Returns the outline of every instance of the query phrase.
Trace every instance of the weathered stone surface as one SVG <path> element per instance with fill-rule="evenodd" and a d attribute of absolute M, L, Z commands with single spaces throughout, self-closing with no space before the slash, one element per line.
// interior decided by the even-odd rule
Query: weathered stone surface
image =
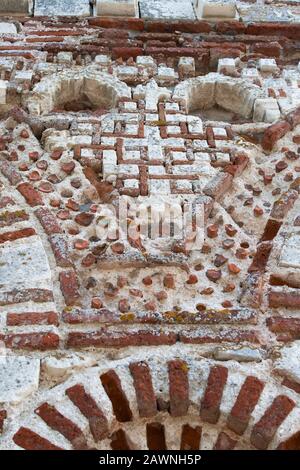
<path fill-rule="evenodd" d="M 91 12 L 89 0 L 49 0 L 46 2 L 43 0 L 35 0 L 34 15 L 37 16 L 84 16 L 90 16 Z"/>
<path fill-rule="evenodd" d="M 117 16 L 134 17 L 138 17 L 139 15 L 138 0 L 96 0 L 96 14 L 102 16 Z"/>
<path fill-rule="evenodd" d="M 0 14 L 26 14 L 30 13 L 33 4 L 32 0 L 1 0 L 0 3 Z"/>
<path fill-rule="evenodd" d="M 280 353 L 280 358 L 277 359 L 274 364 L 274 368 L 277 373 L 286 377 L 290 380 L 296 382 L 300 385 L 300 341 L 294 341 L 293 344 L 281 348 Z"/>
<path fill-rule="evenodd" d="M 8 404 L 16 404 L 24 400 L 38 389 L 39 382 L 40 364 L 39 359 L 35 359 L 23 356 L 13 357 L 8 356 L 4 357 L 0 357 L 0 402 Z"/>
<path fill-rule="evenodd" d="M 230 360 L 234 360 L 240 362 L 261 362 L 263 358 L 261 353 L 258 349 L 243 347 L 234 349 L 220 348 L 216 348 L 214 352 L 214 359 L 225 361 Z"/>
<path fill-rule="evenodd" d="M 142 18 L 160 19 L 195 19 L 195 16 L 191 0 L 170 0 L 167 2 L 163 2 L 159 0 L 139 0 L 141 15 Z"/>

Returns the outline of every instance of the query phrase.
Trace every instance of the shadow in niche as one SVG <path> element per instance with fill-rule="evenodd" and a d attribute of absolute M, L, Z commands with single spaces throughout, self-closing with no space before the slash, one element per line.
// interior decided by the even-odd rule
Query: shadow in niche
<path fill-rule="evenodd" d="M 231 124 L 240 124 L 249 123 L 253 121 L 251 119 L 247 119 L 243 116 L 235 113 L 233 111 L 229 111 L 217 105 L 215 105 L 208 109 L 196 109 L 191 112 L 191 114 L 200 117 L 204 121 L 208 121 L 223 122 Z"/>

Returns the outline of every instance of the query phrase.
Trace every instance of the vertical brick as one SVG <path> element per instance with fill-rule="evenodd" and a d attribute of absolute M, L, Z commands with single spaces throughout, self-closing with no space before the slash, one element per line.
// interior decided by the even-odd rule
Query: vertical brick
<path fill-rule="evenodd" d="M 97 442 L 103 439 L 107 436 L 108 432 L 108 423 L 106 417 L 95 401 L 90 395 L 86 393 L 84 387 L 78 384 L 66 390 L 67 395 L 73 403 L 87 419 L 89 422 L 90 429 L 95 441 Z"/>
<path fill-rule="evenodd" d="M 0 410 L 0 433 L 2 433 L 5 419 L 6 419 L 7 415 L 7 414 L 6 410 Z"/>
<path fill-rule="evenodd" d="M 75 271 L 65 271 L 60 273 L 59 277 L 61 290 L 65 300 L 66 304 L 69 306 L 73 305 L 77 303 L 80 296 L 79 291 L 79 284 Z"/>
<path fill-rule="evenodd" d="M 43 419 L 50 428 L 58 432 L 63 435 L 66 439 L 70 441 L 72 445 L 75 450 L 87 450 L 87 443 L 85 438 L 82 432 L 77 425 L 70 420 L 64 416 L 53 406 L 47 403 L 45 403 L 38 407 L 34 412 Z"/>
<path fill-rule="evenodd" d="M 257 422 L 253 428 L 250 439 L 252 444 L 257 448 L 262 450 L 266 449 L 272 440 L 278 428 L 286 418 L 292 410 L 294 408 L 295 404 L 291 399 L 283 395 L 281 395 L 276 397 L 271 405 L 267 409 L 261 419 Z"/>
<path fill-rule="evenodd" d="M 152 382 L 150 369 L 147 363 L 143 362 L 137 363 L 131 363 L 129 367 L 134 383 L 139 411 L 140 417 L 150 417 L 154 416 L 157 412 L 157 404 Z"/>
<path fill-rule="evenodd" d="M 169 381 L 170 405 L 170 414 L 173 416 L 183 416 L 187 414 L 189 405 L 189 389 L 188 372 L 188 368 L 186 362 L 179 360 L 175 360 L 168 363 Z"/>
<path fill-rule="evenodd" d="M 238 396 L 228 418 L 227 423 L 228 427 L 239 435 L 243 434 L 247 427 L 252 413 L 259 399 L 265 384 L 255 377 L 248 376 L 242 386 Z"/>
<path fill-rule="evenodd" d="M 126 450 L 134 450 L 134 446 L 127 435 L 123 429 L 120 429 L 111 434 L 111 446 L 112 450 L 117 450 L 121 451 Z"/>
<path fill-rule="evenodd" d="M 119 422 L 127 422 L 132 420 L 132 413 L 129 404 L 129 402 L 122 388 L 121 382 L 117 374 L 112 370 L 111 370 L 103 374 L 102 374 L 100 378 L 103 386 L 112 404 L 113 410 L 116 417 Z"/>
<path fill-rule="evenodd" d="M 164 427 L 161 423 L 155 422 L 151 423 L 147 423 L 146 427 L 147 445 L 149 450 L 158 450 L 162 451 L 167 449 L 166 444 L 165 435 L 165 431 Z"/>
<path fill-rule="evenodd" d="M 181 442 L 180 449 L 181 450 L 199 450 L 202 431 L 202 427 L 196 426 L 195 428 L 189 425 L 190 424 L 186 424 L 182 426 Z"/>
<path fill-rule="evenodd" d="M 220 416 L 220 406 L 222 398 L 224 388 L 226 384 L 228 375 L 228 368 L 221 366 L 216 366 L 211 368 L 207 383 L 205 393 L 201 403 L 200 415 L 203 421 L 208 422 L 215 425 L 218 421 Z"/>

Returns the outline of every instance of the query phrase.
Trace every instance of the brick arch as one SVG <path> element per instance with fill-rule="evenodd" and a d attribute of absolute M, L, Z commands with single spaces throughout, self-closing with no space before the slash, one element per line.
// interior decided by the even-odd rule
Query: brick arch
<path fill-rule="evenodd" d="M 210 73 L 205 76 L 201 76 L 183 81 L 175 87 L 174 91 L 173 98 L 185 106 L 188 113 L 192 113 L 201 110 L 210 109 L 216 105 L 228 111 L 231 111 L 248 119 L 252 118 L 255 101 L 266 97 L 259 87 L 255 85 L 251 82 L 244 79 L 227 77 L 217 73 Z"/>
<path fill-rule="evenodd" d="M 39 396 L 31 412 L 17 420 L 11 438 L 16 446 L 30 450 L 87 449 L 148 449 L 152 450 L 175 449 L 194 450 L 199 449 L 218 449 L 222 450 L 245 449 L 289 448 L 299 444 L 299 438 L 290 437 L 290 427 L 287 421 L 292 413 L 298 412 L 299 404 L 294 395 L 271 378 L 265 383 L 264 367 L 241 365 L 233 362 L 221 363 L 217 361 L 170 357 L 165 362 L 146 358 L 140 361 L 133 360 L 123 361 L 106 368 L 89 368 L 82 374 L 76 374 L 63 384 L 56 387 L 44 396 Z"/>
<path fill-rule="evenodd" d="M 129 87 L 117 78 L 105 73 L 99 72 L 97 70 L 86 68 L 82 68 L 79 70 L 67 70 L 61 73 L 45 77 L 33 88 L 29 98 L 25 100 L 25 105 L 28 109 L 30 114 L 35 115 L 44 115 L 56 108 L 63 109 L 67 111 L 76 111 L 101 108 L 108 109 L 115 107 L 120 98 L 131 98 L 131 91 Z"/>

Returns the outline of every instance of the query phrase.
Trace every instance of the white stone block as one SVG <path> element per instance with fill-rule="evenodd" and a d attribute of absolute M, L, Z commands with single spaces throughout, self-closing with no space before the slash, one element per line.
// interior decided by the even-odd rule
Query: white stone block
<path fill-rule="evenodd" d="M 257 122 L 272 122 L 279 119 L 281 115 L 278 99 L 270 98 L 263 98 L 261 99 L 257 99 L 255 103 L 254 102 L 254 107 L 253 120 Z"/>
<path fill-rule="evenodd" d="M 94 62 L 100 65 L 109 65 L 111 61 L 111 60 L 110 56 L 106 55 L 97 55 L 94 60 Z"/>
<path fill-rule="evenodd" d="M 178 68 L 179 72 L 181 75 L 191 77 L 195 75 L 195 61 L 193 57 L 181 57 L 179 60 L 178 64 Z"/>
<path fill-rule="evenodd" d="M 1 357 L 0 368 L 0 403 L 6 403 L 17 404 L 37 390 L 39 384 L 40 362 L 38 359 L 34 359 L 22 356 L 14 357 L 11 356 Z"/>
<path fill-rule="evenodd" d="M 135 17 L 139 17 L 138 0 L 96 0 L 96 15 L 101 16 L 116 16 Z"/>
<path fill-rule="evenodd" d="M 0 22 L 0 35 L 3 34 L 17 34 L 17 29 L 14 23 L 2 22 Z"/>
<path fill-rule="evenodd" d="M 227 73 L 234 73 L 236 70 L 236 64 L 234 59 L 232 58 L 221 58 L 223 59 L 219 59 L 218 64 L 218 70 L 217 68 L 218 73 L 226 72 Z"/>
<path fill-rule="evenodd" d="M 261 72 L 273 72 L 277 70 L 277 66 L 276 61 L 275 59 L 260 59 L 259 62 L 259 68 Z"/>
<path fill-rule="evenodd" d="M 25 71 L 21 70 L 23 71 L 16 71 L 14 79 L 17 83 L 25 83 L 23 82 L 31 83 L 32 78 L 33 76 L 33 72 L 31 71 Z"/>
<path fill-rule="evenodd" d="M 217 18 L 235 18 L 236 14 L 236 0 L 194 0 L 194 5 L 196 14 L 198 19 L 210 17 Z"/>
<path fill-rule="evenodd" d="M 86 16 L 90 16 L 91 12 L 89 0 L 35 0 L 34 7 L 34 16 L 79 16 L 83 17 Z"/>
<path fill-rule="evenodd" d="M 70 65 L 73 63 L 73 56 L 72 52 L 59 52 L 57 55 L 57 61 L 59 64 L 63 64 Z"/>
<path fill-rule="evenodd" d="M 140 9 L 142 18 L 161 19 L 178 19 L 195 20 L 195 15 L 192 3 L 192 0 L 166 0 L 168 1 L 160 0 L 139 0 Z"/>
<path fill-rule="evenodd" d="M 5 105 L 6 103 L 6 95 L 7 85 L 7 81 L 1 80 L 0 81 L 0 105 Z"/>

